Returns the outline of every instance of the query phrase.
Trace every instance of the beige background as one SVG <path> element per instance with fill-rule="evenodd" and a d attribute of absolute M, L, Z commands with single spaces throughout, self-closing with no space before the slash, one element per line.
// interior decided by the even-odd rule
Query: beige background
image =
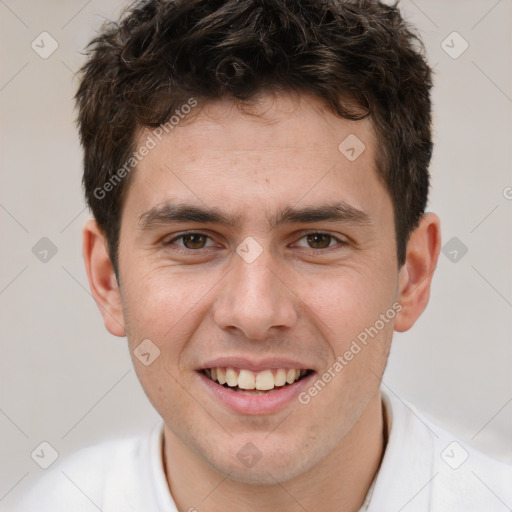
<path fill-rule="evenodd" d="M 125 340 L 112 337 L 105 330 L 88 288 L 81 257 L 81 228 L 88 215 L 81 196 L 81 153 L 74 124 L 73 95 L 77 85 L 73 75 L 84 59 L 79 53 L 103 20 L 119 14 L 122 2 L 93 0 L 52 1 L 0 0 L 1 67 L 0 84 L 1 165 L 0 192 L 0 335 L 1 349 L 0 444 L 0 509 L 5 510 L 44 472 L 29 456 L 42 441 L 48 441 L 62 456 L 78 448 L 112 436 L 142 431 L 158 420 L 139 386 L 131 366 Z M 508 0 L 411 0 L 402 2 L 403 12 L 422 32 L 437 79 L 434 95 L 436 148 L 432 166 L 432 191 L 430 209 L 442 216 L 444 243 L 456 236 L 469 250 L 456 264 L 441 254 L 430 306 L 411 332 L 396 336 L 384 383 L 389 392 L 412 402 L 474 446 L 504 460 L 512 461 L 512 313 L 511 267 L 512 255 L 512 199 L 511 153 L 512 141 L 511 39 L 512 2 Z M 455 30 L 470 44 L 467 50 L 455 60 L 446 53 L 440 44 Z M 44 30 L 60 45 L 51 56 L 43 60 L 30 46 Z M 59 251 L 46 264 L 38 260 L 31 249 L 42 237 L 48 237 Z M 462 48 L 458 35 L 447 38 L 452 53 Z"/>

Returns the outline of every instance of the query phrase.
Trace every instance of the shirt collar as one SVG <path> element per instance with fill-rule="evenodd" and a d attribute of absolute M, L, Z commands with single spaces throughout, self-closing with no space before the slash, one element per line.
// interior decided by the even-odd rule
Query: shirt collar
<path fill-rule="evenodd" d="M 389 436 L 383 459 L 378 473 L 371 488 L 373 492 L 368 494 L 369 502 L 362 509 L 371 512 L 393 512 L 413 510 L 417 512 L 428 512 L 430 508 L 431 488 L 430 483 L 436 476 L 433 470 L 434 466 L 434 433 L 413 407 L 403 401 L 397 396 L 382 391 L 383 410 L 388 427 Z"/>

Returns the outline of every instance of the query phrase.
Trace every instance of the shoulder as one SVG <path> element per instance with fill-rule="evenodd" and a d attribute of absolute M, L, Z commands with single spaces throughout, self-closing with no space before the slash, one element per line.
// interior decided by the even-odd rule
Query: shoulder
<path fill-rule="evenodd" d="M 433 435 L 433 463 L 432 508 L 433 512 L 445 510 L 460 510 L 489 512 L 507 510 L 512 506 L 512 465 L 493 458 L 477 450 L 448 431 L 432 423 L 426 422 L 438 436 Z"/>
<path fill-rule="evenodd" d="M 390 504 L 380 508 L 380 511 L 396 509 L 407 511 L 454 511 L 489 512 L 505 510 L 512 504 L 512 466 L 492 458 L 476 450 L 444 428 L 428 420 L 414 407 L 409 404 L 389 395 L 384 395 L 384 404 L 388 421 L 391 425 L 388 444 L 376 482 L 374 496 L 382 503 Z"/>
<path fill-rule="evenodd" d="M 127 512 L 143 510 L 156 511 L 161 509 L 157 500 L 168 492 L 160 459 L 155 457 L 161 429 L 159 424 L 152 432 L 145 435 L 107 441 L 94 446 L 82 449 L 66 458 L 54 468 L 50 469 L 29 492 L 16 510 L 20 512 L 61 512 L 72 510 L 76 512 L 85 512 L 101 510 L 105 512 L 122 510 Z M 170 500 L 170 493 L 166 499 Z"/>

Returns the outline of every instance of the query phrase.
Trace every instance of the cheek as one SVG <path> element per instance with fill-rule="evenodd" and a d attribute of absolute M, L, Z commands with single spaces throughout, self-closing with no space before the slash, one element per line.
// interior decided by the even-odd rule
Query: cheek
<path fill-rule="evenodd" d="M 167 359 L 164 350 L 160 356 L 149 366 L 143 365 L 133 356 L 133 362 L 137 377 L 147 397 L 155 409 L 164 420 L 168 426 L 172 426 L 173 430 L 185 430 L 194 423 L 194 415 L 197 415 L 199 397 L 192 395 L 186 391 L 189 386 L 188 382 L 176 367 L 171 365 Z M 202 404 L 203 408 L 208 404 Z"/>
<path fill-rule="evenodd" d="M 313 279 L 308 279 L 307 285 L 304 289 L 303 301 L 306 307 L 313 313 L 312 318 L 318 319 L 317 326 L 330 342 L 333 350 L 337 354 L 342 353 L 359 334 L 374 325 L 392 306 L 396 296 L 396 287 L 389 275 L 374 266 L 369 266 L 365 268 L 344 268 L 335 274 Z M 389 332 L 390 322 L 387 321 L 384 327 L 379 324 L 379 331 Z"/>
<path fill-rule="evenodd" d="M 339 419 L 336 429 L 342 431 L 352 424 L 378 389 L 389 351 L 396 314 L 396 283 L 397 271 L 391 267 L 387 268 L 375 261 L 371 264 L 342 269 L 334 275 L 327 276 L 321 279 L 308 280 L 307 297 L 304 301 L 312 312 L 309 318 L 315 318 L 316 325 L 330 346 L 332 359 L 319 379 L 325 377 L 326 385 L 313 386 L 307 392 L 310 399 L 316 404 L 323 403 L 326 411 L 336 412 Z"/>
<path fill-rule="evenodd" d="M 129 338 L 135 336 L 153 337 L 155 341 L 169 343 L 183 338 L 185 330 L 194 328 L 194 319 L 207 301 L 209 294 L 215 287 L 221 277 L 217 271 L 211 272 L 200 272 L 191 268 L 185 270 L 179 267 L 168 266 L 153 269 L 145 273 L 134 274 L 130 282 L 123 287 L 123 309 L 128 320 L 129 330 Z"/>

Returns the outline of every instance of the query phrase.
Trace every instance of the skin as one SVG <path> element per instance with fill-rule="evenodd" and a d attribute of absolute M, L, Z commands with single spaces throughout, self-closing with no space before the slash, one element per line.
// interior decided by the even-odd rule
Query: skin
<path fill-rule="evenodd" d="M 388 357 L 393 331 L 407 331 L 425 309 L 440 248 L 439 218 L 426 213 L 408 241 L 406 263 L 400 267 L 397 263 L 392 201 L 376 172 L 375 139 L 371 121 L 347 121 L 328 112 L 318 100 L 307 95 L 265 94 L 244 110 L 228 99 L 202 105 L 198 113 L 169 133 L 139 164 L 132 177 L 122 212 L 119 252 L 119 286 L 108 255 L 105 236 L 92 220 L 84 228 L 84 258 L 92 292 L 108 329 L 115 336 L 127 336 L 131 352 L 148 337 L 160 349 L 160 356 L 148 367 L 133 357 L 135 369 L 145 392 L 164 421 L 164 459 L 170 490 L 180 510 L 222 511 L 226 510 L 355 511 L 360 507 L 383 456 L 383 412 L 379 385 Z M 206 395 L 196 371 L 209 359 L 222 356 L 259 357 L 269 355 L 302 361 L 321 376 L 361 333 L 398 302 L 402 310 L 306 405 L 294 400 L 276 413 L 257 415 L 238 414 Z M 366 222 L 350 219 L 274 224 L 268 221 L 287 208 L 321 207 L 342 202 L 366 214 Z M 206 222 L 145 220 L 167 202 L 217 209 L 238 220 L 235 226 Z M 366 150 L 352 163 L 337 148 L 349 134 L 354 134 L 365 144 Z M 254 262 L 248 264 L 235 252 L 238 245 L 250 235 L 264 250 Z M 192 229 L 208 236 L 205 249 L 187 249 L 177 236 Z M 253 467 L 245 467 L 236 456 L 239 450 L 251 441 L 263 456 Z M 325 233 L 332 236 L 311 247 L 309 233 Z M 141 142 L 150 132 L 140 132 Z"/>

